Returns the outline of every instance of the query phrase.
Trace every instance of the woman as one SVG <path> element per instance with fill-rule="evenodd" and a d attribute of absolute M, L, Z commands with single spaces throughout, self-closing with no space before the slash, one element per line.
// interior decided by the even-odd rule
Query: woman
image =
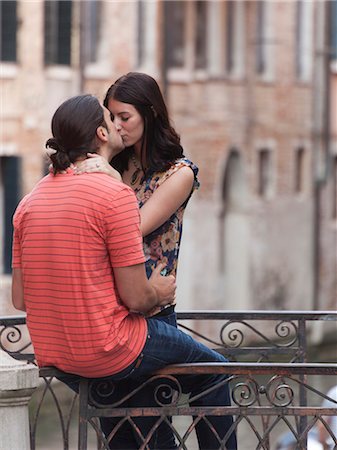
<path fill-rule="evenodd" d="M 117 80 L 107 91 L 103 105 L 110 110 L 111 118 L 121 136 L 126 148 L 112 159 L 111 167 L 105 159 L 93 153 L 78 167 L 78 173 L 96 171 L 106 173 L 118 178 L 121 173 L 122 180 L 134 190 L 139 203 L 141 220 L 141 229 L 144 239 L 144 250 L 146 257 L 146 269 L 148 278 L 159 261 L 166 265 L 165 274 L 176 275 L 182 228 L 183 215 L 190 196 L 199 185 L 197 178 L 198 168 L 184 156 L 179 136 L 170 124 L 166 106 L 158 84 L 151 76 L 142 73 L 130 72 Z M 175 325 L 175 316 L 168 317 L 174 308 L 173 304 L 167 311 L 152 311 L 160 317 L 164 317 Z"/>
<path fill-rule="evenodd" d="M 183 215 L 187 204 L 193 192 L 199 185 L 197 178 L 198 168 L 184 156 L 179 136 L 170 123 L 167 108 L 157 82 L 150 76 L 142 73 L 130 72 L 117 80 L 107 91 L 103 105 L 109 109 L 111 118 L 125 145 L 125 149 L 114 157 L 109 165 L 107 160 L 95 154 L 88 154 L 88 158 L 78 165 L 77 173 L 90 172 L 102 172 L 120 179 L 134 190 L 139 203 L 147 274 L 149 278 L 159 261 L 165 264 L 164 274 L 176 275 L 182 228 Z M 156 450 L 171 448 L 176 448 L 171 430 L 166 424 L 162 424 L 154 434 L 149 447 Z M 137 448 L 133 435 L 129 427 L 124 427 L 110 444 L 112 448 Z M 152 311 L 151 315 L 176 327 L 176 317 L 173 304 L 165 309 Z M 151 406 L 150 398 L 154 388 L 149 392 L 144 392 L 144 398 L 138 397 L 137 406 L 143 401 L 145 406 Z M 104 433 L 108 435 L 113 425 L 113 420 L 103 420 L 101 422 Z M 142 430 L 145 435 L 153 425 L 152 419 L 144 419 Z M 129 383 L 120 383 L 119 390 L 126 393 L 133 388 Z M 153 400 L 152 405 L 157 406 Z"/>

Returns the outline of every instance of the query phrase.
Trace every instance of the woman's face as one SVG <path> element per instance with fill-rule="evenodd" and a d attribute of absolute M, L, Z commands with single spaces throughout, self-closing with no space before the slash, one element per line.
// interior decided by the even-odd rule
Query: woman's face
<path fill-rule="evenodd" d="M 110 99 L 108 103 L 108 108 L 110 112 L 112 120 L 117 130 L 120 134 L 124 144 L 126 147 L 135 146 L 136 150 L 140 148 L 143 135 L 144 131 L 144 122 L 142 117 L 133 105 L 131 104 L 121 102 L 114 99 Z"/>

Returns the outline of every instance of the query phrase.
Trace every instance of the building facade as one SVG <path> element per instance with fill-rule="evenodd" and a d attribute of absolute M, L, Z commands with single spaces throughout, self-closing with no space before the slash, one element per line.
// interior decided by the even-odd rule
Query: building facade
<path fill-rule="evenodd" d="M 180 309 L 335 309 L 337 296 L 337 120 L 336 115 L 337 81 L 335 44 L 336 22 L 331 21 L 336 2 L 280 1 L 70 1 L 21 1 L 1 1 L 1 19 L 2 29 L 0 73 L 1 101 L 0 168 L 1 243 L 1 305 L 9 305 L 10 276 L 11 218 L 18 200 L 31 189 L 46 171 L 44 144 L 50 133 L 50 122 L 53 112 L 64 99 L 82 92 L 90 92 L 102 98 L 108 86 L 120 75 L 132 70 L 148 72 L 158 80 L 166 96 L 172 121 L 180 134 L 186 154 L 199 166 L 201 187 L 191 200 L 186 216 L 178 278 L 178 301 Z"/>

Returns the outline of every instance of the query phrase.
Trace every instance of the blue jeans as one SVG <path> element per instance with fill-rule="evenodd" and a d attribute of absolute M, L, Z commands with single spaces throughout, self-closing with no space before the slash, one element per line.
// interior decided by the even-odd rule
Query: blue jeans
<path fill-rule="evenodd" d="M 140 364 L 134 363 L 121 372 L 110 377 L 110 381 L 118 381 L 117 393 L 120 398 L 138 386 L 150 376 L 153 372 L 170 364 L 200 362 L 228 362 L 223 356 L 195 340 L 187 334 L 168 324 L 164 321 L 153 318 L 148 318 L 148 334 L 146 342 L 140 357 Z M 192 398 L 205 391 L 209 391 L 189 404 L 193 406 L 223 406 L 230 405 L 230 397 L 229 388 L 226 382 L 226 375 L 185 375 L 176 377 L 180 384 L 184 393 L 189 393 Z M 224 439 L 233 422 L 232 416 L 206 416 L 205 420 L 200 420 L 196 426 L 197 439 L 201 450 L 212 450 L 219 449 L 220 443 L 208 423 L 213 427 L 220 439 Z M 173 449 L 177 448 L 174 437 L 169 425 L 160 426 L 160 445 L 157 441 L 159 433 L 155 434 L 149 445 L 151 450 L 168 449 Z M 136 450 L 139 446 L 138 438 L 125 428 L 120 430 L 110 444 L 110 449 L 131 449 Z M 153 398 L 154 386 L 141 390 L 132 400 L 132 404 L 140 407 L 153 405 Z M 133 418 L 145 437 L 157 419 L 152 417 Z M 227 450 L 236 450 L 237 446 L 235 432 L 231 432 L 225 443 Z M 113 420 L 108 419 L 102 423 L 102 428 L 107 437 L 112 428 Z M 220 387 L 212 389 L 216 384 L 223 383 Z M 129 403 L 123 405 L 129 406 Z"/>
<path fill-rule="evenodd" d="M 119 450 L 133 450 L 138 448 L 140 443 L 130 424 L 126 421 L 118 430 L 115 436 L 109 442 L 110 449 Z M 152 449 L 159 450 L 173 450 L 177 448 L 176 442 L 170 426 L 166 423 L 161 423 L 153 434 L 148 446 Z M 153 396 L 157 386 L 156 382 L 152 384 L 143 388 L 135 397 L 131 398 L 128 402 L 122 405 L 126 407 L 137 407 L 142 406 L 146 407 L 159 406 Z M 117 425 L 122 418 L 100 418 L 101 429 L 107 438 L 110 433 Z M 140 383 L 128 379 L 118 383 L 118 392 L 121 394 L 120 399 L 138 387 Z M 152 417 L 136 419 L 137 425 L 145 437 L 157 419 Z M 173 307 L 173 312 L 155 315 L 152 319 L 160 320 L 172 326 L 177 327 L 177 315 Z M 172 424 L 172 418 L 167 416 L 167 420 Z"/>
<path fill-rule="evenodd" d="M 147 340 L 141 355 L 141 362 L 138 367 L 132 365 L 120 374 L 127 380 L 118 383 L 118 391 L 127 392 L 136 387 L 155 371 L 170 364 L 196 362 L 228 362 L 223 356 L 195 340 L 187 334 L 168 324 L 164 321 L 153 318 L 148 318 L 148 333 Z M 210 390 L 199 398 L 191 402 L 191 406 L 223 406 L 230 405 L 230 398 L 229 389 L 225 375 L 185 375 L 177 377 L 184 393 L 189 393 L 192 398 L 204 391 Z M 201 420 L 195 427 L 200 450 L 212 450 L 220 448 L 220 444 L 215 434 L 205 420 Z M 168 424 L 166 427 L 160 426 L 160 436 L 154 437 L 150 444 L 150 448 L 154 450 L 165 449 L 173 449 L 177 448 L 173 434 Z M 233 420 L 231 416 L 207 416 L 206 419 L 218 435 L 220 439 L 224 439 L 232 424 Z M 154 386 L 144 390 L 141 390 L 131 403 L 140 407 L 153 405 Z M 146 436 L 156 419 L 155 418 L 134 418 L 135 422 Z M 233 431 L 228 437 L 226 444 L 227 450 L 235 450 L 237 446 L 235 433 Z M 122 446 L 123 436 L 118 432 L 118 437 L 122 439 L 119 443 L 112 441 L 111 448 L 116 449 L 128 448 L 137 449 L 138 447 Z M 213 386 L 217 385 L 222 382 L 222 386 L 212 390 Z M 155 440 L 160 438 L 160 443 Z"/>

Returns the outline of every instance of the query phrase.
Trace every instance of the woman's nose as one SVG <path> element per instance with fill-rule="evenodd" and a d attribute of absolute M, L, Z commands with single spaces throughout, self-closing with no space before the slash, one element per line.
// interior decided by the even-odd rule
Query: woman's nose
<path fill-rule="evenodd" d="M 120 131 L 122 127 L 121 128 L 121 124 L 120 121 L 115 119 L 114 122 L 115 128 L 118 130 L 116 131 Z"/>

